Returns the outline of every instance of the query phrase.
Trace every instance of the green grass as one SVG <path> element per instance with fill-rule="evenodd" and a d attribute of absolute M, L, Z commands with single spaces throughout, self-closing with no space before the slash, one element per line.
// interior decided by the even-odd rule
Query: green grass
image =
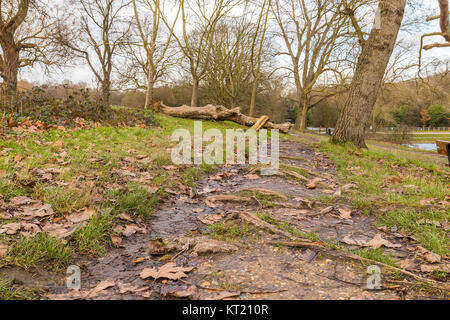
<path fill-rule="evenodd" d="M 448 234 L 443 230 L 432 226 L 416 224 L 418 220 L 423 219 L 442 221 L 450 218 L 448 210 L 436 208 L 431 210 L 420 203 L 424 199 L 435 199 L 436 203 L 444 200 L 448 193 L 450 171 L 436 162 L 434 157 L 429 158 L 425 155 L 419 155 L 401 150 L 388 150 L 369 144 L 369 150 L 361 150 L 349 145 L 334 145 L 323 139 L 317 146 L 321 151 L 329 155 L 336 165 L 343 179 L 348 183 L 352 182 L 358 184 L 358 189 L 345 194 L 350 200 L 352 206 L 366 214 L 375 214 L 379 219 L 380 224 L 391 227 L 396 226 L 401 230 L 414 234 L 423 246 L 436 253 L 444 256 L 450 254 Z M 389 181 L 392 176 L 400 177 L 401 182 L 397 184 Z M 388 209 L 386 214 L 380 213 L 380 208 Z M 400 188 L 403 192 L 394 192 Z M 410 185 L 416 186 L 411 189 Z"/>
<path fill-rule="evenodd" d="M 124 212 L 141 218 L 147 218 L 154 212 L 156 208 L 161 202 L 161 196 L 163 193 L 163 191 L 157 191 L 156 193 L 152 193 L 145 189 L 135 184 L 129 184 L 126 190 L 115 190 L 111 192 L 111 196 L 116 200 L 115 207 L 115 211 L 120 214 Z"/>
<path fill-rule="evenodd" d="M 74 251 L 69 247 L 63 244 L 55 238 L 44 234 L 40 234 L 30 238 L 22 238 L 7 251 L 6 261 L 22 268 L 28 270 L 41 264 L 46 268 L 57 271 L 67 266 Z"/>
<path fill-rule="evenodd" d="M 417 210 L 410 209 L 406 210 L 397 210 L 389 211 L 387 214 L 380 217 L 380 222 L 384 225 L 391 227 L 397 226 L 404 232 L 410 233 L 414 234 L 425 248 L 433 252 L 442 256 L 446 256 L 450 255 L 450 239 L 446 231 L 433 225 L 422 224 L 418 224 L 418 221 L 422 219 L 441 222 L 450 219 L 450 212 L 441 212 L 430 210 Z"/>
<path fill-rule="evenodd" d="M 74 237 L 74 244 L 80 253 L 93 256 L 102 256 L 106 251 L 108 247 L 111 243 L 110 236 L 113 231 L 113 223 L 114 219 L 113 216 L 107 213 L 105 213 L 97 217 L 92 217 L 88 222 L 86 226 L 80 228 L 75 232 Z"/>
<path fill-rule="evenodd" d="M 66 215 L 78 210 L 92 205 L 92 200 L 91 196 L 92 192 L 92 188 L 86 187 L 79 187 L 77 188 L 69 186 L 60 187 L 58 186 L 50 186 L 42 184 L 38 184 L 34 189 L 34 198 L 41 199 L 45 203 L 51 204 L 54 211 L 61 215 Z"/>
<path fill-rule="evenodd" d="M 235 241 L 247 236 L 251 236 L 254 232 L 254 228 L 246 223 L 238 223 L 234 222 L 228 223 L 224 222 L 220 222 L 209 226 L 208 228 L 210 232 L 210 236 L 218 240 L 225 241 L 230 240 Z"/>
<path fill-rule="evenodd" d="M 2 279 L 2 277 L 0 274 L 0 301 L 23 300 L 33 300 L 38 298 L 39 294 L 39 289 L 37 288 L 26 289 L 20 288 L 15 288 L 13 284 L 13 280 Z"/>
<path fill-rule="evenodd" d="M 387 253 L 380 249 L 372 249 L 368 248 L 366 249 L 362 249 L 351 252 L 363 258 L 369 259 L 375 261 L 388 265 L 395 267 L 398 267 L 398 260 L 394 259 L 391 253 Z"/>

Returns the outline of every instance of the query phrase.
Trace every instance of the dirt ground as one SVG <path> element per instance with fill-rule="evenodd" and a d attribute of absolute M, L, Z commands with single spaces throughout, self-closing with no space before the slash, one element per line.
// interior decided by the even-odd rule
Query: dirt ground
<path fill-rule="evenodd" d="M 183 195 L 174 196 L 167 202 L 147 221 L 142 224 L 144 231 L 127 239 L 120 248 L 114 249 L 100 259 L 94 260 L 82 258 L 76 262 L 81 269 L 82 288 L 80 292 L 67 290 L 63 277 L 52 278 L 50 274 L 37 274 L 33 280 L 47 287 L 46 299 L 207 299 L 277 299 L 361 299 L 365 300 L 384 299 L 440 298 L 435 296 L 423 296 L 403 285 L 402 281 L 387 281 L 393 279 L 387 270 L 381 270 L 381 290 L 368 289 L 367 282 L 370 276 L 367 272 L 367 266 L 349 259 L 331 256 L 309 248 L 293 248 L 277 244 L 277 242 L 290 240 L 299 234 L 289 235 L 278 234 L 244 223 L 239 217 L 239 212 L 256 213 L 282 223 L 283 230 L 290 228 L 315 235 L 317 241 L 335 244 L 348 248 L 357 247 L 349 245 L 353 241 L 370 241 L 378 236 L 387 243 L 385 249 L 398 259 L 404 261 L 413 261 L 417 244 L 412 240 L 395 232 L 377 227 L 375 218 L 350 209 L 344 205 L 331 208 L 320 201 L 321 197 L 333 193 L 345 202 L 345 191 L 354 186 L 344 185 L 335 178 L 335 170 L 330 160 L 324 155 L 299 142 L 283 141 L 280 147 L 282 164 L 289 167 L 303 168 L 316 175 L 315 186 L 306 187 L 304 181 L 291 178 L 287 175 L 263 176 L 250 172 L 246 166 L 225 166 L 198 183 L 197 195 L 189 197 Z M 236 194 L 248 188 L 270 190 L 282 196 L 273 207 L 267 206 L 255 197 L 246 202 L 212 201 L 210 196 Z M 141 274 L 145 268 L 159 268 L 171 261 L 175 262 L 176 266 L 186 268 L 186 277 L 176 280 L 142 279 Z M 238 227 L 244 227 L 248 231 L 238 236 L 216 240 L 208 225 L 224 220 Z M 19 281 L 27 281 L 25 273 L 11 268 L 10 272 Z M 165 246 L 154 245 L 163 238 Z"/>

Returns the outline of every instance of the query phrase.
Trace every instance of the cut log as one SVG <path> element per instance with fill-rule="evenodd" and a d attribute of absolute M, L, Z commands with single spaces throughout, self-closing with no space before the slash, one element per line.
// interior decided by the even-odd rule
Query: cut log
<path fill-rule="evenodd" d="M 222 106 L 208 105 L 204 107 L 192 107 L 188 106 L 174 107 L 169 107 L 160 102 L 159 108 L 154 108 L 161 113 L 168 116 L 191 119 L 208 120 L 224 121 L 228 120 L 246 126 L 251 127 L 256 125 L 259 127 L 265 121 L 264 128 L 269 129 L 277 129 L 283 133 L 288 133 L 292 127 L 292 123 L 276 124 L 269 121 L 265 122 L 266 119 L 259 119 L 243 115 L 240 111 L 240 108 L 228 109 Z"/>

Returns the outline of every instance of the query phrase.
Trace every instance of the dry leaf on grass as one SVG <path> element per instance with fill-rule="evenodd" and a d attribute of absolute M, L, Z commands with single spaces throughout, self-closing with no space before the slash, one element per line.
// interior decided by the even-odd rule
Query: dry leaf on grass
<path fill-rule="evenodd" d="M 394 244 L 390 242 L 387 240 L 383 239 L 381 234 L 377 234 L 372 240 L 367 243 L 367 245 L 375 249 L 378 249 L 384 246 L 388 248 L 400 248 L 403 246 L 399 244 Z"/>
<path fill-rule="evenodd" d="M 441 261 L 441 256 L 438 255 L 420 246 L 417 247 L 419 253 L 420 253 L 426 262 L 433 264 L 442 262 Z"/>
<path fill-rule="evenodd" d="M 8 235 L 15 235 L 22 227 L 21 223 L 11 223 L 7 224 L 0 226 L 0 234 L 4 234 L 5 233 Z"/>
<path fill-rule="evenodd" d="M 74 224 L 78 224 L 85 221 L 89 220 L 90 218 L 96 214 L 96 212 L 94 209 L 90 208 L 85 208 L 67 217 L 67 220 L 73 223 Z"/>
<path fill-rule="evenodd" d="M 163 278 L 173 280 L 178 280 L 187 277 L 186 272 L 190 272 L 195 268 L 191 267 L 184 268 L 182 267 L 177 267 L 176 264 L 171 262 L 163 266 L 158 270 L 155 268 L 146 268 L 141 272 L 140 277 L 145 280 L 145 279 L 152 278 L 156 280 Z"/>
<path fill-rule="evenodd" d="M 340 241 L 346 244 L 359 246 L 364 247 L 370 247 L 374 249 L 378 249 L 384 246 L 384 247 L 391 248 L 399 248 L 403 246 L 399 244 L 394 244 L 390 242 L 387 240 L 383 239 L 381 234 L 377 234 L 372 240 L 368 241 L 361 239 L 357 239 L 354 237 L 350 235 L 348 235 Z"/>
<path fill-rule="evenodd" d="M 119 216 L 120 219 L 124 221 L 133 222 L 135 221 L 131 218 L 131 216 L 126 213 L 121 213 Z"/>
<path fill-rule="evenodd" d="M 67 240 L 72 237 L 75 231 L 75 228 L 71 228 L 60 224 L 48 224 L 43 227 L 43 231 L 48 234 L 56 238 L 61 240 L 63 243 L 67 243 Z"/>

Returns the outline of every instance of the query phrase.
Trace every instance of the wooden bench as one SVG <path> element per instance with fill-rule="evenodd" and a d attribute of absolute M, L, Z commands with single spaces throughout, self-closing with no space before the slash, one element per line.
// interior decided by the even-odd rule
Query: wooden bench
<path fill-rule="evenodd" d="M 438 148 L 438 153 L 442 155 L 448 155 L 447 146 L 450 142 L 448 141 L 436 141 L 436 144 Z"/>
<path fill-rule="evenodd" d="M 438 149 L 438 153 L 443 155 L 447 155 L 448 156 L 449 164 L 450 167 L 450 141 L 436 141 L 436 144 Z"/>

